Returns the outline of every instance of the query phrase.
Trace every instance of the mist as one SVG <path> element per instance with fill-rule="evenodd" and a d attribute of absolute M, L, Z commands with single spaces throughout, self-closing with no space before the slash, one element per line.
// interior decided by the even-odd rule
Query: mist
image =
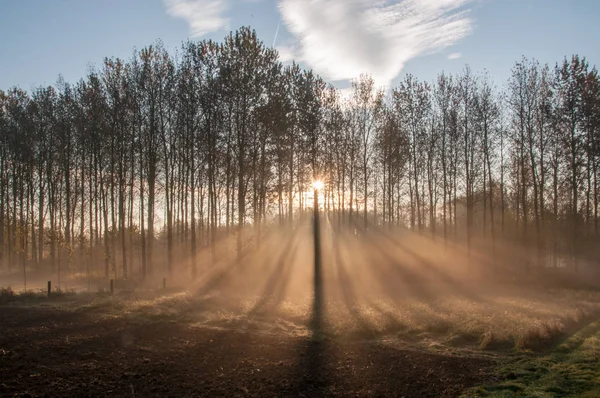
<path fill-rule="evenodd" d="M 467 66 L 457 75 L 440 74 L 435 82 L 424 82 L 409 74 L 394 88 L 379 88 L 369 74 L 355 78 L 349 96 L 297 64 L 283 65 L 276 50 L 264 45 L 251 28 L 242 28 L 217 41 L 185 41 L 175 57 L 159 43 L 136 50 L 130 60 L 111 58 L 77 82 L 24 90 L 16 87 L 0 92 L 0 370 L 0 395 L 123 396 L 486 396 L 489 392 L 576 391 L 599 391 L 587 370 L 597 358 L 600 305 L 598 236 L 600 81 L 596 69 L 578 54 L 550 66 L 525 58 L 515 63 L 508 82 L 496 82 Z"/>

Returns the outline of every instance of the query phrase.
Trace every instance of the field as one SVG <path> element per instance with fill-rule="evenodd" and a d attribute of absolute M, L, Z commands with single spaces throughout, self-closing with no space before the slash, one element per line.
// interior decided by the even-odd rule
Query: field
<path fill-rule="evenodd" d="M 372 396 L 439 397 L 472 396 L 600 396 L 600 366 L 596 363 L 600 349 L 600 291 L 550 282 L 510 280 L 476 266 L 488 260 L 474 252 L 469 262 L 463 249 L 419 237 L 336 229 L 325 219 L 321 231 L 319 256 L 315 259 L 311 227 L 307 224 L 285 232 L 271 233 L 257 250 L 238 262 L 224 262 L 208 269 L 196 283 L 179 286 L 170 280 L 168 288 L 117 289 L 114 296 L 104 293 L 55 294 L 48 299 L 43 293 L 16 294 L 4 288 L 0 297 L 0 396 L 305 396 Z"/>

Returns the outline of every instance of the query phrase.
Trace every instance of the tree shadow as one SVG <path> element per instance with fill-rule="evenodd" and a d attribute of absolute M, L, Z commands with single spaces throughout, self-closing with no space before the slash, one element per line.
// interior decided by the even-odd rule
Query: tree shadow
<path fill-rule="evenodd" d="M 384 331 L 387 333 L 402 332 L 408 330 L 408 326 L 403 322 L 391 311 L 385 308 L 374 301 L 369 299 L 369 305 L 376 311 L 385 319 L 386 325 Z"/>
<path fill-rule="evenodd" d="M 411 256 L 417 261 L 418 265 L 431 275 L 435 279 L 439 281 L 453 293 L 473 301 L 481 301 L 484 299 L 468 288 L 446 272 L 442 270 L 426 258 L 398 242 L 397 245 L 402 251 Z"/>
<path fill-rule="evenodd" d="M 240 270 L 243 265 L 247 264 L 252 256 L 257 254 L 256 248 L 251 251 L 244 251 L 241 256 L 221 265 L 213 267 L 202 279 L 199 283 L 199 287 L 196 289 L 195 294 L 201 296 L 206 294 L 211 291 L 220 287 L 231 274 L 233 270 Z M 278 237 L 274 232 L 263 238 L 262 247 L 267 246 Z"/>
<path fill-rule="evenodd" d="M 371 337 L 376 334 L 370 323 L 358 309 L 357 306 L 358 301 L 352 280 L 348 272 L 346 263 L 343 259 L 338 240 L 334 241 L 334 262 L 336 266 L 338 284 L 344 304 L 348 311 L 359 327 L 359 332 L 365 333 L 369 336 L 364 337 Z"/>
<path fill-rule="evenodd" d="M 389 242 L 392 246 L 397 248 L 414 259 L 421 270 L 428 274 L 430 278 L 421 277 L 422 282 L 429 284 L 433 282 L 441 282 L 441 284 L 453 293 L 462 296 L 467 299 L 475 301 L 479 301 L 483 299 L 444 270 L 423 256 L 394 238 L 377 226 L 370 229 L 377 237 L 383 238 Z M 376 242 L 376 239 L 371 238 L 371 242 Z"/>
<path fill-rule="evenodd" d="M 308 341 L 303 340 L 298 367 L 298 372 L 294 376 L 295 380 L 293 384 L 295 384 L 294 390 L 301 396 L 311 397 L 331 395 L 327 392 L 330 385 L 331 375 L 325 364 L 325 358 L 328 345 L 323 332 L 324 324 L 324 294 L 322 252 L 321 230 L 319 214 L 316 212 L 313 222 L 314 258 L 313 302 L 309 324 L 310 333 Z"/>
<path fill-rule="evenodd" d="M 271 273 L 266 283 L 262 293 L 259 299 L 249 312 L 248 315 L 251 316 L 265 313 L 272 309 L 276 308 L 281 301 L 288 285 L 291 274 L 292 265 L 298 249 L 298 244 L 297 239 L 299 228 L 297 228 L 288 238 L 283 245 L 278 257 L 275 261 L 275 268 Z"/>
<path fill-rule="evenodd" d="M 371 235 L 365 237 L 366 241 L 371 248 L 366 251 L 372 260 L 370 268 L 376 275 L 385 292 L 390 298 L 395 299 L 403 293 L 413 297 L 426 301 L 431 301 L 435 298 L 435 294 L 429 286 L 429 281 L 422 275 L 412 270 L 407 266 L 394 254 L 389 252 L 389 248 L 381 243 Z M 374 257 L 379 257 L 382 261 L 376 261 Z M 406 290 L 402 293 L 401 289 Z"/>

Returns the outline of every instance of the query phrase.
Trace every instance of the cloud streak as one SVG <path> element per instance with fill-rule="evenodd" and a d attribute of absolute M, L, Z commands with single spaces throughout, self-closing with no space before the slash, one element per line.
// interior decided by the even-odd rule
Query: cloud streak
<path fill-rule="evenodd" d="M 228 7 L 228 3 L 224 0 L 163 0 L 168 14 L 176 18 L 184 19 L 188 24 L 190 29 L 190 36 L 196 38 L 228 27 L 229 23 L 229 18 L 225 17 Z"/>
<path fill-rule="evenodd" d="M 273 43 L 273 47 L 275 47 L 276 43 L 279 34 L 281 22 L 280 20 L 278 23 L 274 37 Z"/>
<path fill-rule="evenodd" d="M 388 85 L 401 72 L 407 61 L 418 56 L 437 52 L 454 44 L 472 32 L 472 20 L 469 15 L 469 10 L 464 8 L 474 0 L 403 0 L 399 1 L 383 0 L 279 0 L 280 13 L 288 29 L 299 41 L 299 48 L 296 56 L 329 80 L 346 80 L 354 78 L 363 73 L 370 73 L 379 85 Z"/>

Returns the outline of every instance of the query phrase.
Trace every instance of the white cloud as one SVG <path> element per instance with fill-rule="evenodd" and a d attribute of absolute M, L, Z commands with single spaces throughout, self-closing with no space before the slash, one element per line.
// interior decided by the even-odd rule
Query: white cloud
<path fill-rule="evenodd" d="M 228 8 L 228 4 L 226 0 L 163 0 L 168 14 L 174 17 L 184 19 L 189 25 L 191 37 L 200 37 L 212 32 L 218 31 L 228 27 L 229 23 L 229 18 L 225 17 L 224 15 Z"/>
<path fill-rule="evenodd" d="M 378 85 L 388 85 L 401 71 L 408 60 L 421 55 L 437 52 L 452 45 L 466 36 L 471 32 L 472 24 L 469 13 L 464 7 L 474 0 L 279 0 L 279 6 L 282 17 L 288 29 L 300 42 L 299 57 L 321 75 L 330 80 L 346 80 L 356 78 L 362 73 L 370 73 Z"/>
<path fill-rule="evenodd" d="M 459 52 L 455 53 L 453 53 L 449 54 L 447 58 L 450 60 L 454 60 L 458 59 L 462 57 L 462 54 Z"/>
<path fill-rule="evenodd" d="M 341 101 L 341 103 L 345 105 L 349 103 L 353 100 L 355 93 L 355 92 L 352 86 L 344 88 L 338 90 L 338 94 Z"/>
<path fill-rule="evenodd" d="M 286 44 L 276 45 L 275 49 L 278 51 L 279 56 L 279 60 L 284 63 L 295 61 L 300 62 L 302 61 L 298 53 L 297 46 Z"/>

